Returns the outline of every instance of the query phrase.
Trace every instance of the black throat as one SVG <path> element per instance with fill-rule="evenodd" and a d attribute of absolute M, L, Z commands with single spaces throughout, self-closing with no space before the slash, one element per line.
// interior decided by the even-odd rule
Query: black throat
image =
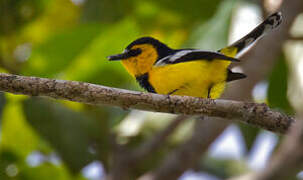
<path fill-rule="evenodd" d="M 156 93 L 154 88 L 153 87 L 149 82 L 148 79 L 148 75 L 149 77 L 148 73 L 146 73 L 142 75 L 136 77 L 137 82 L 141 85 L 140 86 L 146 90 L 151 93 Z"/>

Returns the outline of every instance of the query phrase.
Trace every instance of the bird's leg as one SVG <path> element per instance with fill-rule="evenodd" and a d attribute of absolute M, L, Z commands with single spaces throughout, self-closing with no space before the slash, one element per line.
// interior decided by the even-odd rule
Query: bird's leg
<path fill-rule="evenodd" d="M 213 86 L 213 84 L 211 84 L 208 89 L 208 94 L 207 98 L 211 98 L 211 94 L 210 96 L 211 93 L 211 90 Z"/>
<path fill-rule="evenodd" d="M 170 95 L 174 93 L 180 89 L 176 89 L 172 91 L 167 94 L 168 95 Z"/>

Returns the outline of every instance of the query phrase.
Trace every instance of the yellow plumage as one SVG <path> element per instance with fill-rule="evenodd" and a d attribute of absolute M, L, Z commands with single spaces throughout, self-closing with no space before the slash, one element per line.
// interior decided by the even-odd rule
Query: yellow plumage
<path fill-rule="evenodd" d="M 233 73 L 228 67 L 232 61 L 237 61 L 234 57 L 245 48 L 250 45 L 268 31 L 278 26 L 282 22 L 281 13 L 275 13 L 270 16 L 262 23 L 251 32 L 244 37 L 233 44 L 216 52 L 203 51 L 192 49 L 180 49 L 175 50 L 170 48 L 156 39 L 149 37 L 140 38 L 131 43 L 122 54 L 111 56 L 108 58 L 111 60 L 122 60 L 123 65 L 130 74 L 135 77 L 142 87 L 151 92 L 162 94 L 184 95 L 205 98 L 218 98 L 223 93 L 226 83 L 230 81 L 240 79 L 246 77 L 244 74 L 238 73 Z"/>
<path fill-rule="evenodd" d="M 205 98 L 208 97 L 208 90 L 210 86 L 213 86 L 211 92 L 211 98 L 217 98 L 223 91 L 227 73 L 226 69 L 230 62 L 224 61 L 214 61 L 210 62 L 204 61 L 194 61 L 188 62 L 175 64 L 166 66 L 154 67 L 149 73 L 149 79 L 151 84 L 155 89 L 157 93 L 161 94 L 165 94 L 186 95 Z M 218 82 L 222 84 L 221 86 L 217 86 Z"/>

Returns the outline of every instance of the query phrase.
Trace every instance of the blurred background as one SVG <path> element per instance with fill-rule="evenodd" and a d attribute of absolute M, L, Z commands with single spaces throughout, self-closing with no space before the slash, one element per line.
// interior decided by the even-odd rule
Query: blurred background
<path fill-rule="evenodd" d="M 0 71 L 6 73 L 88 82 L 113 87 L 143 91 L 127 73 L 119 62 L 108 62 L 106 56 L 119 53 L 131 42 L 141 36 L 152 36 L 161 40 L 173 48 L 189 47 L 210 50 L 217 50 L 238 39 L 250 31 L 270 13 L 276 11 L 282 4 L 283 0 L 203 0 L 199 1 L 165 0 L 152 1 L 132 0 L 127 1 L 111 0 L 0 0 Z M 0 179 L 30 180 L 35 179 L 57 179 L 61 180 L 78 179 L 103 179 L 111 172 L 115 162 L 116 153 L 115 146 L 120 145 L 128 149 L 135 149 L 173 121 L 176 116 L 168 114 L 125 110 L 116 107 L 100 106 L 92 106 L 78 103 L 40 98 L 32 98 L 25 96 L 0 93 Z M 184 180 L 195 179 L 216 180 L 223 179 L 263 169 L 271 155 L 280 144 L 281 136 L 248 125 L 228 123 L 218 134 L 215 140 L 201 157 L 197 157 L 194 167 L 186 171 L 178 178 Z M 237 99 L 266 103 L 271 107 L 291 115 L 303 105 L 303 14 L 297 14 L 289 31 L 290 35 L 280 42 L 281 49 L 276 52 L 271 64 L 264 62 L 267 69 L 265 74 L 261 65 L 258 71 L 253 71 L 248 78 L 241 81 L 250 82 L 249 77 L 263 75 L 251 85 L 246 96 Z M 129 179 L 134 179 L 161 166 L 164 159 L 191 136 L 195 123 L 194 119 L 187 119 L 167 138 L 165 144 L 151 153 L 133 169 Z M 238 71 L 245 71 L 239 63 L 234 68 Z M 267 47 L 267 52 L 271 53 L 271 47 Z M 276 47 L 276 40 L 270 42 Z M 250 67 L 258 66 L 250 62 Z M 240 81 L 231 83 L 240 85 Z M 233 88 L 236 95 L 238 89 Z M 274 35 L 279 38 L 279 32 Z"/>

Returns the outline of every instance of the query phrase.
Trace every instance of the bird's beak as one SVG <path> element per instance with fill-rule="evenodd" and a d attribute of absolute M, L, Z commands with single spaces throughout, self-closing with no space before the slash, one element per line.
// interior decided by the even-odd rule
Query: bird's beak
<path fill-rule="evenodd" d="M 119 54 L 110 56 L 107 57 L 109 61 L 115 61 L 125 59 L 129 57 L 127 53 L 123 53 Z"/>
<path fill-rule="evenodd" d="M 136 56 L 141 53 L 141 50 L 139 49 L 134 49 L 130 50 L 127 50 L 120 54 L 109 56 L 108 55 L 108 60 L 111 61 L 121 60 L 126 59 L 131 57 Z"/>

